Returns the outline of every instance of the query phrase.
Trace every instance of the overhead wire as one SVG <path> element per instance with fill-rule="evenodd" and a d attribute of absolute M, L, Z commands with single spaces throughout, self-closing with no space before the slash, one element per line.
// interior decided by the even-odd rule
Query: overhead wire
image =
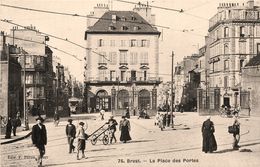
<path fill-rule="evenodd" d="M 69 53 L 63 50 L 58 48 L 45 43 L 46 42 L 40 42 L 27 39 L 19 38 L 20 37 L 15 37 L 8 35 L 4 35 L 7 37 L 13 39 L 22 40 L 23 41 L 35 43 L 45 45 L 51 48 L 61 52 L 65 54 L 69 55 L 75 58 L 80 61 L 83 61 L 80 59 L 75 55 Z"/>
<path fill-rule="evenodd" d="M 6 19 L 1 19 L 0 21 L 10 24 L 26 29 L 32 31 L 39 33 L 40 33 L 49 37 L 53 37 L 53 38 L 61 40 L 69 43 L 79 47 L 87 50 L 91 50 L 91 48 L 88 48 L 74 42 L 69 40 L 68 38 L 62 38 L 51 34 L 45 33 L 41 31 L 33 29 L 27 26 L 25 26 L 18 24 Z M 92 52 L 99 55 L 99 56 L 103 56 L 106 60 L 110 61 L 106 56 L 101 54 L 101 53 L 96 52 L 92 50 Z"/>
<path fill-rule="evenodd" d="M 45 10 L 36 9 L 23 7 L 11 5 L 3 4 L 0 5 L 2 6 L 12 8 L 23 10 L 26 10 L 31 11 L 44 13 L 55 14 L 67 16 L 79 17 L 84 18 L 88 18 L 100 20 L 114 20 L 111 18 L 97 17 L 93 16 L 83 15 L 78 14 L 74 14 L 62 12 L 57 12 L 53 11 Z M 142 24 L 158 27 L 169 29 L 169 27 L 160 25 L 150 24 L 147 22 L 145 22 L 141 21 L 141 22 L 129 20 L 117 20 L 117 22 L 125 22 L 138 24 Z"/>

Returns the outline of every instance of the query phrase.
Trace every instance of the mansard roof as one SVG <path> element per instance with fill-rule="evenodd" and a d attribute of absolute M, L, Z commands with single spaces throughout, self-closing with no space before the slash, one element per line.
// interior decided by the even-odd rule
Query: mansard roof
<path fill-rule="evenodd" d="M 95 34 L 93 33 L 102 34 L 156 34 L 160 35 L 160 32 L 154 27 L 150 24 L 142 17 L 137 13 L 132 11 L 108 11 L 92 26 L 86 31 L 85 38 L 86 40 L 87 34 Z"/>

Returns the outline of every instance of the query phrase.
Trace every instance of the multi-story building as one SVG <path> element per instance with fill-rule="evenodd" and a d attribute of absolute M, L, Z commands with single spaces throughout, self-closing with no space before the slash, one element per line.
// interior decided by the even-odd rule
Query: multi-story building
<path fill-rule="evenodd" d="M 50 48 L 45 45 L 45 44 L 48 39 L 48 37 L 41 35 L 35 28 L 31 26 L 24 29 L 19 29 L 18 27 L 14 27 L 11 32 L 7 39 L 9 44 L 16 45 L 22 48 L 26 53 L 15 55 L 23 68 L 25 68 L 25 72 L 26 78 L 25 82 L 26 86 L 27 101 L 29 110 L 30 110 L 30 114 L 35 115 L 40 114 L 49 115 L 53 115 L 54 107 L 52 104 L 54 99 L 53 88 L 52 89 L 53 83 L 53 77 L 52 56 L 52 52 Z M 22 73 L 22 79 L 24 74 Z"/>
<path fill-rule="evenodd" d="M 223 3 L 219 4 L 218 10 L 217 14 L 210 19 L 209 24 L 208 37 L 209 35 L 209 51 L 210 53 L 208 62 L 210 66 L 209 77 L 209 91 L 210 109 L 217 109 L 222 105 L 235 107 L 239 105 L 240 101 L 241 75 L 241 70 L 249 60 L 251 58 L 255 56 L 260 49 L 260 7 L 254 5 L 254 0 L 248 0 L 247 4 L 229 3 Z"/>
<path fill-rule="evenodd" d="M 6 43 L 6 39 L 3 31 L 0 34 L 0 107 L 1 105 L 0 110 L 1 122 L 2 124 L 2 119 L 8 120 L 7 119 L 8 117 L 12 117 L 11 118 L 15 117 L 18 112 L 22 112 L 21 114 L 23 115 L 23 91 L 21 83 L 21 71 L 21 67 L 17 60 L 11 55 L 16 54 L 20 54 L 22 50 L 22 49 L 11 45 L 7 45 Z M 1 128 L 5 126 L 1 124 Z M 0 131 L 4 132 L 6 131 L 2 131 L 3 129 Z"/>
<path fill-rule="evenodd" d="M 110 11 L 106 5 L 98 5 L 92 14 L 94 17 L 96 13 L 102 17 L 97 22 L 89 21 L 88 29 L 85 34 L 85 39 L 87 42 L 87 47 L 91 49 L 87 51 L 86 59 L 85 75 L 85 97 L 90 97 L 89 102 L 88 106 L 93 110 L 97 110 L 101 109 L 117 111 L 124 110 L 128 107 L 132 109 L 142 108 L 146 108 L 149 110 L 156 109 L 156 96 L 157 87 L 160 83 L 160 79 L 158 74 L 159 70 L 159 39 L 160 33 L 152 24 L 154 21 L 154 15 L 151 14 L 151 8 L 144 6 L 138 6 L 132 11 Z M 86 95 L 89 91 L 93 93 L 92 97 L 88 94 Z M 114 113 L 118 115 L 122 113 Z"/>
<path fill-rule="evenodd" d="M 198 67 L 198 61 L 199 57 L 198 54 L 193 54 L 190 56 L 188 56 L 184 58 L 182 62 L 178 63 L 176 67 L 175 68 L 175 73 L 174 77 L 175 85 L 175 95 L 174 104 L 178 105 L 181 104 L 185 105 L 188 107 L 185 107 L 186 110 L 190 110 L 189 106 L 192 107 L 189 103 L 188 105 L 189 98 L 195 98 L 196 96 L 196 92 L 193 93 L 193 95 L 187 95 L 192 92 L 192 91 L 188 89 L 191 89 L 193 79 L 192 79 L 194 75 L 193 74 L 194 70 L 197 69 Z M 196 73 L 198 73 L 197 70 L 196 71 Z M 194 88 L 194 90 L 192 89 L 194 92 L 195 90 Z"/>

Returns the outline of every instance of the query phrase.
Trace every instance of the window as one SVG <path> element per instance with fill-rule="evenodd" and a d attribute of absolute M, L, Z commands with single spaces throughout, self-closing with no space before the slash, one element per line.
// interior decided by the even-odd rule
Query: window
<path fill-rule="evenodd" d="M 141 40 L 141 47 L 149 47 L 149 40 Z"/>
<path fill-rule="evenodd" d="M 121 29 L 123 30 L 127 30 L 128 29 L 127 26 L 123 25 Z"/>
<path fill-rule="evenodd" d="M 26 74 L 26 81 L 25 79 L 26 82 L 24 83 L 29 84 L 33 84 L 33 75 L 31 74 Z"/>
<path fill-rule="evenodd" d="M 130 55 L 130 64 L 132 65 L 136 65 L 138 62 L 138 57 L 137 52 L 131 52 Z"/>
<path fill-rule="evenodd" d="M 239 41 L 239 53 L 242 54 L 246 54 L 246 42 L 241 41 L 240 43 Z"/>
<path fill-rule="evenodd" d="M 110 52 L 109 55 L 110 64 L 112 65 L 116 65 L 117 61 L 117 56 L 116 52 Z"/>
<path fill-rule="evenodd" d="M 121 40 L 121 47 L 125 47 L 126 45 L 126 41 L 125 40 Z"/>
<path fill-rule="evenodd" d="M 104 40 L 102 39 L 98 39 L 98 47 L 100 47 L 104 46 Z"/>
<path fill-rule="evenodd" d="M 229 54 L 229 48 L 227 44 L 225 44 L 224 47 L 224 54 Z"/>
<path fill-rule="evenodd" d="M 229 60 L 225 60 L 224 63 L 224 70 L 229 70 Z"/>
<path fill-rule="evenodd" d="M 229 37 L 229 29 L 230 28 L 226 27 L 224 29 L 224 37 Z"/>
<path fill-rule="evenodd" d="M 121 71 L 121 81 L 125 81 L 126 79 L 126 71 Z"/>
<path fill-rule="evenodd" d="M 112 23 L 116 23 L 117 17 L 117 16 L 113 14 L 112 17 Z"/>
<path fill-rule="evenodd" d="M 134 39 L 133 38 L 130 42 L 130 47 L 136 47 L 137 45 L 137 41 Z"/>
<path fill-rule="evenodd" d="M 99 72 L 99 80 L 101 81 L 105 81 L 106 79 L 106 70 L 100 69 Z"/>
<path fill-rule="evenodd" d="M 147 71 L 144 71 L 143 73 L 144 81 L 148 80 L 147 79 Z"/>
<path fill-rule="evenodd" d="M 131 79 L 132 81 L 136 81 L 136 71 L 132 70 L 131 73 Z"/>
<path fill-rule="evenodd" d="M 107 63 L 106 53 L 104 52 L 100 52 L 99 55 L 99 63 Z"/>
<path fill-rule="evenodd" d="M 224 87 L 227 88 L 228 86 L 228 76 L 225 76 L 224 79 Z"/>
<path fill-rule="evenodd" d="M 242 26 L 240 28 L 240 37 L 245 37 L 245 28 L 246 27 Z"/>
<path fill-rule="evenodd" d="M 143 52 L 142 54 L 141 52 L 140 59 L 140 63 L 142 63 L 147 64 L 148 62 L 148 52 Z"/>
<path fill-rule="evenodd" d="M 111 47 L 115 47 L 115 40 L 110 40 L 110 45 Z"/>
<path fill-rule="evenodd" d="M 116 72 L 113 70 L 114 71 L 110 71 L 110 81 L 115 81 L 116 79 Z"/>
<path fill-rule="evenodd" d="M 260 54 L 260 43 L 257 43 L 257 54 Z"/>
<path fill-rule="evenodd" d="M 240 67 L 239 65 L 240 69 L 240 73 L 241 71 L 244 63 L 244 59 L 241 59 L 239 62 Z"/>
<path fill-rule="evenodd" d="M 120 63 L 127 63 L 127 51 L 120 51 Z"/>

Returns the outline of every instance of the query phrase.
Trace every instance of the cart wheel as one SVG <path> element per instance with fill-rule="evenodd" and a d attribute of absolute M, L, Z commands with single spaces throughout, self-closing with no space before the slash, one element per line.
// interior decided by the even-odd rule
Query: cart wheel
<path fill-rule="evenodd" d="M 104 135 L 103 140 L 102 140 L 104 145 L 107 145 L 109 143 L 109 139 L 108 135 Z"/>
<path fill-rule="evenodd" d="M 92 135 L 91 144 L 94 145 L 98 142 L 97 141 L 96 135 Z"/>

